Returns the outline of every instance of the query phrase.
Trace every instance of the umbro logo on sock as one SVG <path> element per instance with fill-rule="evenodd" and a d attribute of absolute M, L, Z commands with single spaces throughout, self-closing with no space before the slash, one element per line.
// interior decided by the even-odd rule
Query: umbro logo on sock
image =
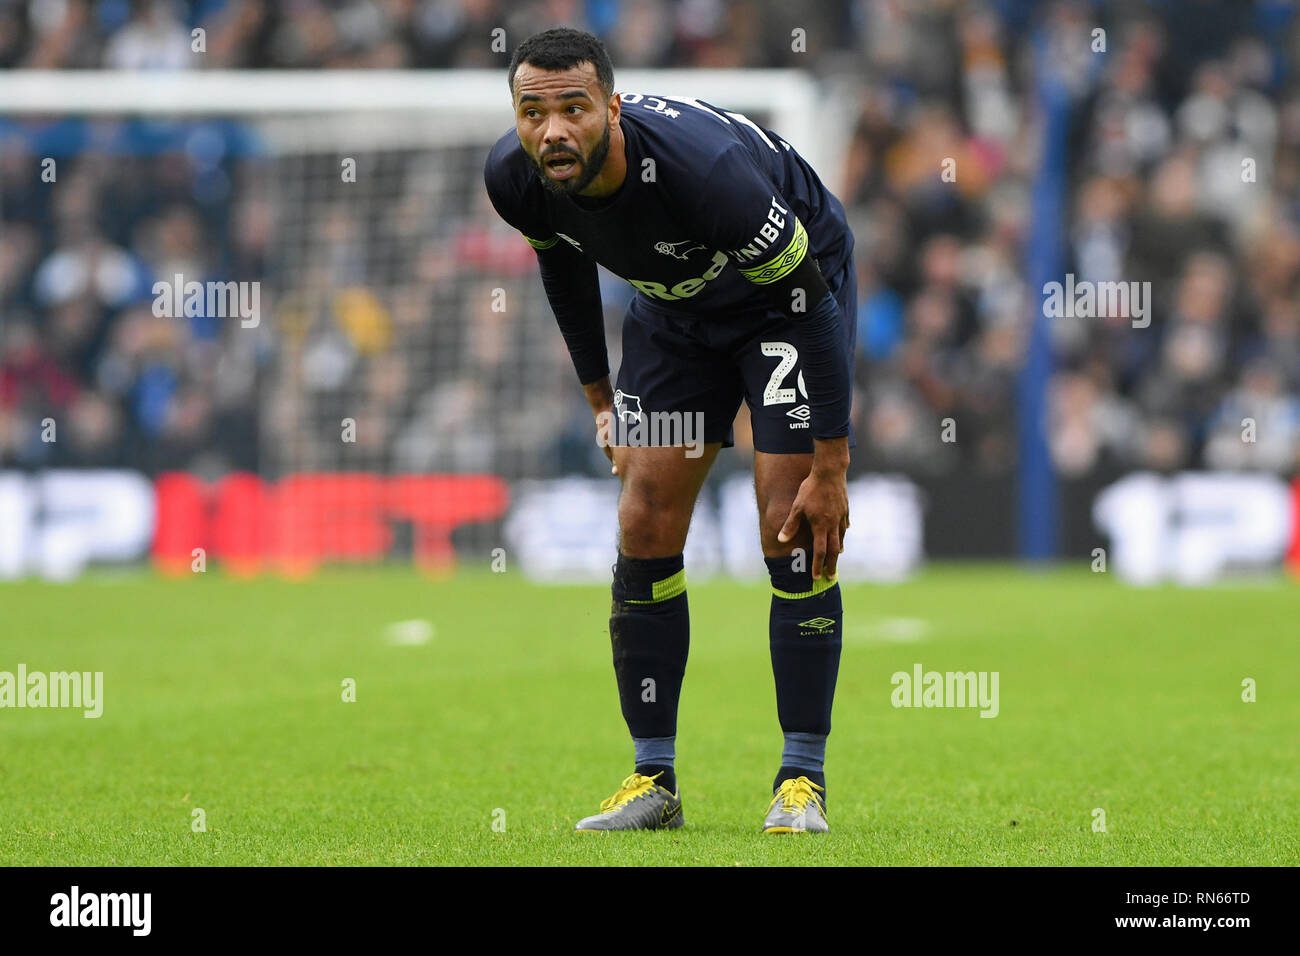
<path fill-rule="evenodd" d="M 801 622 L 797 625 L 801 630 L 800 632 L 801 636 L 816 635 L 823 634 L 836 623 L 833 619 L 822 617 L 817 617 L 807 621 Z M 810 630 L 802 630 L 806 628 Z"/>

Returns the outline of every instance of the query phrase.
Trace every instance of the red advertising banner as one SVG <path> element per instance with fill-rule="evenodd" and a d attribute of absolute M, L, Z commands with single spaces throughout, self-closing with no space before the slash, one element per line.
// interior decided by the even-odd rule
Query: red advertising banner
<path fill-rule="evenodd" d="M 451 533 L 462 524 L 497 520 L 504 515 L 510 498 L 506 481 L 491 475 L 410 475 L 388 476 L 365 473 L 319 473 L 291 475 L 272 483 L 248 473 L 231 474 L 211 486 L 191 474 L 175 472 L 159 476 L 155 483 L 157 520 L 151 553 L 156 567 L 169 574 L 189 573 L 198 547 L 233 574 L 247 576 L 268 570 L 296 576 L 308 574 L 326 560 L 377 560 L 387 555 L 394 542 L 394 523 L 409 522 L 414 532 L 413 557 L 418 566 L 435 571 L 449 568 L 455 561 Z"/>

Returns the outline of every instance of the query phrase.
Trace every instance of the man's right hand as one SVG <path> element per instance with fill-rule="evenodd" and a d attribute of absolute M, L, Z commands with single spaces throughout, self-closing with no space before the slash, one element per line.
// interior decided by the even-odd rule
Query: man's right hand
<path fill-rule="evenodd" d="M 614 422 L 613 391 L 607 375 L 601 379 L 583 386 L 584 391 L 594 416 L 597 428 L 597 440 L 611 463 L 611 474 L 618 475 L 618 470 L 611 442 Z"/>

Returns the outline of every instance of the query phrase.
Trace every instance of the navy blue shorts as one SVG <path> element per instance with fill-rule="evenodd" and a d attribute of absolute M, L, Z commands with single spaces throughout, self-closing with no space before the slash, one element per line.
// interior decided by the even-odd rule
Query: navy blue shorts
<path fill-rule="evenodd" d="M 615 411 L 625 430 L 635 421 L 646 421 L 646 413 L 680 413 L 702 423 L 704 443 L 720 442 L 727 447 L 734 445 L 734 421 L 742 399 L 749 405 L 755 450 L 767 453 L 813 453 L 814 447 L 808 401 L 792 318 L 779 311 L 758 312 L 743 316 L 700 319 L 675 315 L 648 304 L 640 294 L 630 304 L 623 323 L 621 364 L 616 384 Z M 825 279 L 840 305 L 845 359 L 852 375 L 856 334 L 856 276 L 851 254 L 842 268 Z M 614 439 L 612 444 L 642 444 L 638 441 Z M 664 439 L 645 444 L 678 444 Z M 855 444 L 851 430 L 848 444 Z"/>

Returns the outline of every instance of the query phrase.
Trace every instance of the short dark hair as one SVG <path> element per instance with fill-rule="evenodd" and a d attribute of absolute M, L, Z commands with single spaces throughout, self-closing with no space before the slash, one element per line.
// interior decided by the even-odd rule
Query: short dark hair
<path fill-rule="evenodd" d="M 612 95 L 614 87 L 613 67 L 608 52 L 597 37 L 589 33 L 565 27 L 558 27 L 536 34 L 524 40 L 514 52 L 509 67 L 508 82 L 513 98 L 515 73 L 522 62 L 549 71 L 565 70 L 588 61 L 594 66 L 599 84 L 606 97 Z"/>

